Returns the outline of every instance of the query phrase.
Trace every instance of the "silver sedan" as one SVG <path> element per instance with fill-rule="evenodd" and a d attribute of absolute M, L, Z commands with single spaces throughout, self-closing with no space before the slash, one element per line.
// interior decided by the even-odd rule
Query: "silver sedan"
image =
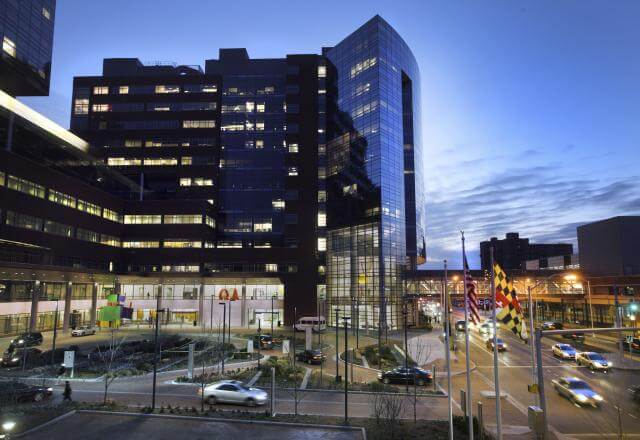
<path fill-rule="evenodd" d="M 268 399 L 268 395 L 265 391 L 252 387 L 248 387 L 239 381 L 230 380 L 217 382 L 206 386 L 203 390 L 199 388 L 199 392 L 209 404 L 224 403 L 243 404 L 249 406 L 264 405 Z"/>

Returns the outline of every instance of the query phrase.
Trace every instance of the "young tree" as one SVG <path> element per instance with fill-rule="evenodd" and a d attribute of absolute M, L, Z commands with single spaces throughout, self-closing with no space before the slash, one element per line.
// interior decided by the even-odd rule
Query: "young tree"
<path fill-rule="evenodd" d="M 102 351 L 101 345 L 97 347 L 98 351 L 98 358 L 102 365 L 105 372 L 104 377 L 104 393 L 103 404 L 107 403 L 108 390 L 110 386 L 117 378 L 117 372 L 113 370 L 114 363 L 121 354 L 121 348 L 126 338 L 124 336 L 119 342 L 115 340 L 115 333 L 116 329 L 111 329 L 111 338 L 108 346 L 108 350 Z"/>

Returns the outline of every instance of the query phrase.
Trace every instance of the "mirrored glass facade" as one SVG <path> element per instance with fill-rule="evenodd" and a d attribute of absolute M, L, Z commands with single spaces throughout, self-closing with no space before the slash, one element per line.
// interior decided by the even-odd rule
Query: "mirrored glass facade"
<path fill-rule="evenodd" d="M 370 318 L 373 328 L 384 322 L 391 327 L 397 327 L 400 320 L 403 270 L 417 265 L 424 256 L 423 204 L 424 200 L 421 165 L 419 70 L 414 57 L 407 45 L 392 27 L 377 15 L 334 47 L 324 51 L 337 70 L 337 88 L 338 92 L 336 126 L 328 146 L 329 166 L 329 228 L 327 293 L 332 307 L 341 307 L 350 317 L 359 314 Z M 360 316 L 359 325 L 364 328 L 365 320 Z"/>

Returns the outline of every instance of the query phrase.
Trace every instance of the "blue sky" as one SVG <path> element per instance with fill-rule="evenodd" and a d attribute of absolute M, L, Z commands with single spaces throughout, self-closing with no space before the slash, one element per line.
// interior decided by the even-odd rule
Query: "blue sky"
<path fill-rule="evenodd" d="M 180 64 L 204 64 L 205 58 L 216 58 L 219 47 L 247 47 L 251 57 L 281 57 L 288 53 L 319 53 L 322 46 L 332 46 L 377 13 L 381 15 L 400 33 L 412 49 L 421 68 L 424 164 L 427 188 L 427 229 L 428 267 L 438 268 L 445 257 L 455 266 L 460 266 L 458 230 L 466 230 L 470 265 L 479 266 L 478 241 L 514 230 L 537 241 L 575 241 L 577 225 L 610 216 L 640 213 L 640 58 L 638 54 L 640 2 L 632 0 L 611 2 L 583 0 L 489 1 L 325 1 L 321 2 L 250 1 L 234 2 L 181 0 L 113 1 L 58 0 L 51 92 L 50 97 L 21 99 L 67 128 L 73 75 L 99 75 L 104 57 L 137 57 L 144 61 L 174 61 Z"/>

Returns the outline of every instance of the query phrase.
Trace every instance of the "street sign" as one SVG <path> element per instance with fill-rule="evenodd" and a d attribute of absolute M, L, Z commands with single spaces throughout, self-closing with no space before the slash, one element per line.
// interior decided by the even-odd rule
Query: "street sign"
<path fill-rule="evenodd" d="M 527 388 L 529 393 L 537 393 L 538 391 L 538 384 L 528 384 Z"/>
<path fill-rule="evenodd" d="M 63 364 L 66 369 L 71 369 L 71 372 L 70 377 L 73 378 L 74 370 L 74 366 L 75 352 L 73 351 L 65 351 L 64 354 L 64 362 Z"/>
<path fill-rule="evenodd" d="M 253 353 L 254 351 L 254 343 L 252 339 L 249 339 L 247 342 L 247 353 Z"/>
<path fill-rule="evenodd" d="M 288 340 L 283 340 L 282 343 L 282 353 L 285 354 L 289 354 L 290 350 L 290 341 Z"/>

